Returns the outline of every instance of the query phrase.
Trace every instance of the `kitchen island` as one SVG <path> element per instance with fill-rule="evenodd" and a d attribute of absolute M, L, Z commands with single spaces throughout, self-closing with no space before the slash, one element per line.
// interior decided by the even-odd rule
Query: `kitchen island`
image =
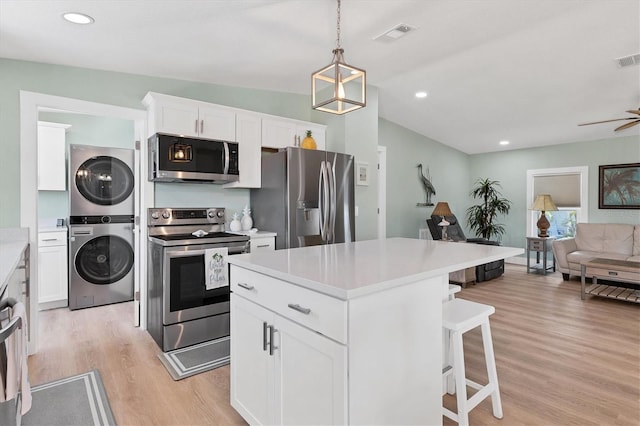
<path fill-rule="evenodd" d="M 495 246 L 398 238 L 392 238 L 231 256 L 231 405 L 251 424 L 441 424 L 442 358 L 442 302 L 448 294 L 448 274 L 454 271 L 521 254 L 523 249 Z"/>

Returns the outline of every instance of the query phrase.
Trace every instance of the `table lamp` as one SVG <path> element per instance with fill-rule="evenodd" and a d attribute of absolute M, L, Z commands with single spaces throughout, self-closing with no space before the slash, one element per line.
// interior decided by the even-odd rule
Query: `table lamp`
<path fill-rule="evenodd" d="M 447 226 L 451 224 L 445 219 L 445 216 L 451 216 L 452 214 L 447 202 L 438 202 L 432 213 L 432 216 L 441 216 L 441 221 L 438 226 L 442 227 L 442 240 L 447 241 L 449 240 L 447 233 Z"/>
<path fill-rule="evenodd" d="M 549 194 L 539 194 L 536 198 L 533 204 L 530 209 L 536 211 L 540 211 L 541 213 L 539 220 L 537 221 L 538 233 L 538 237 L 547 237 L 549 236 L 547 232 L 550 226 L 550 224 L 545 214 L 546 211 L 559 211 Z"/>

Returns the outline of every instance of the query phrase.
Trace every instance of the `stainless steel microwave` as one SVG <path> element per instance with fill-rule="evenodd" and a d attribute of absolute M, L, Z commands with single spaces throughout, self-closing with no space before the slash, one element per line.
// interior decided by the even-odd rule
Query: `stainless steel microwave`
<path fill-rule="evenodd" d="M 148 139 L 149 153 L 149 180 L 159 182 L 199 182 L 222 183 L 237 181 L 239 177 L 238 160 L 239 150 L 238 143 L 218 140 L 192 138 L 160 133 L 157 133 Z"/>

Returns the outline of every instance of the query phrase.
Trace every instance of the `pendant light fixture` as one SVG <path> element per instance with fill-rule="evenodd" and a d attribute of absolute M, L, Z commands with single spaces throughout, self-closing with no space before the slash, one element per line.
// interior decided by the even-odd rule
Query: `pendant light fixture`
<path fill-rule="evenodd" d="M 344 52 L 340 43 L 340 22 L 341 0 L 337 0 L 337 45 L 333 52 L 333 62 L 312 74 L 312 105 L 313 109 L 340 115 L 366 106 L 366 74 L 365 70 L 346 64 L 343 57 Z"/>

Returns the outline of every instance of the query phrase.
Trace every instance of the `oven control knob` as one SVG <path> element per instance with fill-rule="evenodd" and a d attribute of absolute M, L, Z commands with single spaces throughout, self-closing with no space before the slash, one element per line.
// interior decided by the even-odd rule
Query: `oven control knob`
<path fill-rule="evenodd" d="M 223 210 L 219 210 L 218 212 L 217 210 L 217 215 L 219 218 L 223 218 L 225 213 L 224 212 Z"/>
<path fill-rule="evenodd" d="M 162 214 L 162 217 L 165 219 L 169 219 L 170 217 L 170 213 L 168 211 L 164 211 Z"/>
<path fill-rule="evenodd" d="M 208 217 L 210 218 L 214 218 L 216 214 L 214 210 L 209 210 L 208 213 Z"/>
<path fill-rule="evenodd" d="M 156 220 L 160 217 L 159 216 L 158 212 L 154 212 L 151 214 L 151 218 L 155 220 Z"/>

